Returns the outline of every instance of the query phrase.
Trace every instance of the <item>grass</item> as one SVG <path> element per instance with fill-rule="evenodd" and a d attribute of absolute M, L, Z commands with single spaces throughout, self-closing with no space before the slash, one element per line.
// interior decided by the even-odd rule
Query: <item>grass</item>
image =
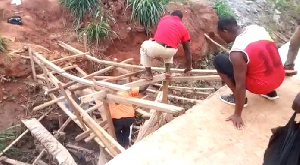
<path fill-rule="evenodd" d="M 0 53 L 3 53 L 8 51 L 7 40 L 0 35 Z"/>
<path fill-rule="evenodd" d="M 233 17 L 236 18 L 236 16 L 232 9 L 229 6 L 226 2 L 222 1 L 220 1 L 216 2 L 213 6 L 213 10 L 214 9 L 219 18 L 229 17 Z"/>
<path fill-rule="evenodd" d="M 99 44 L 101 39 L 104 38 L 109 38 L 109 36 L 111 32 L 115 33 L 116 32 L 111 31 L 109 25 L 106 20 L 105 18 L 101 17 L 100 22 L 98 23 L 93 23 L 93 22 L 88 24 L 88 26 L 84 28 L 80 34 L 81 38 L 85 32 L 87 34 L 89 43 L 93 43 L 91 42 L 96 41 L 97 44 Z"/>
<path fill-rule="evenodd" d="M 91 14 L 93 15 L 100 7 L 100 1 L 98 0 L 59 0 L 61 4 L 65 6 L 71 13 L 75 18 L 74 24 L 75 22 L 77 27 L 78 27 L 82 21 L 83 18 L 85 14 Z"/>
<path fill-rule="evenodd" d="M 0 151 L 3 151 L 7 146 L 8 142 L 10 142 L 15 139 L 19 136 L 17 132 L 18 128 L 19 130 L 20 125 L 15 125 L 17 126 L 13 126 L 8 128 L 0 133 Z M 19 150 L 15 148 L 12 147 L 7 154 L 12 155 L 17 155 L 19 156 L 21 154 Z"/>
<path fill-rule="evenodd" d="M 151 27 L 156 26 L 159 20 L 163 14 L 164 14 L 167 2 L 166 1 L 152 0 L 131 0 L 132 10 L 131 20 L 136 20 L 137 22 L 145 27 L 147 34 L 149 34 L 150 30 Z"/>

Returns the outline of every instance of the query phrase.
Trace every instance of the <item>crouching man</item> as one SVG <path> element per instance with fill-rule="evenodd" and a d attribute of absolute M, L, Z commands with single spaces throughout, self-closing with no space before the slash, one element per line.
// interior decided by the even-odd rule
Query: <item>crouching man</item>
<path fill-rule="evenodd" d="M 231 90 L 233 94 L 226 96 L 221 96 L 222 101 L 228 104 L 235 105 L 235 110 L 233 115 L 228 118 L 228 121 L 231 120 L 236 128 L 241 129 L 244 124 L 241 115 L 242 115 L 243 107 L 247 106 L 246 89 L 252 93 L 259 94 L 265 98 L 271 100 L 279 99 L 275 90 L 282 84 L 285 76 L 285 71 L 278 52 L 278 49 L 266 30 L 262 27 L 255 25 L 250 25 L 243 29 L 239 28 L 237 21 L 233 18 L 225 18 L 218 21 L 218 32 L 221 38 L 228 43 L 234 42 L 229 55 L 223 54 L 217 55 L 214 61 L 214 65 L 221 78 Z"/>
<path fill-rule="evenodd" d="M 120 104 L 109 104 L 109 108 L 111 113 L 113 124 L 115 128 L 115 133 L 117 140 L 117 142 L 125 148 L 127 148 L 130 146 L 131 128 L 132 124 L 134 123 L 135 111 L 134 107 L 126 105 Z M 134 88 L 131 91 L 127 92 L 119 92 L 118 95 L 129 97 L 139 97 L 141 93 L 144 93 L 149 86 L 150 85 L 145 85 L 145 86 Z"/>

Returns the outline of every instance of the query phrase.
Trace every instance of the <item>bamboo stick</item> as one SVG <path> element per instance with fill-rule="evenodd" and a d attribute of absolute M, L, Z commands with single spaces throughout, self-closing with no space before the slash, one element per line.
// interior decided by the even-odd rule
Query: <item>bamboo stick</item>
<path fill-rule="evenodd" d="M 188 90 L 197 91 L 208 90 L 211 91 L 209 90 L 213 91 L 216 89 L 214 88 L 205 88 L 191 87 L 186 87 L 172 86 L 167 87 L 170 89 L 179 90 Z M 153 86 L 163 87 L 162 86 L 162 84 L 153 84 Z"/>
<path fill-rule="evenodd" d="M 56 103 L 57 102 L 62 101 L 66 98 L 63 96 L 60 97 L 55 99 L 44 103 L 37 106 L 33 108 L 33 111 L 37 111 L 41 109 L 45 108 L 52 105 Z"/>
<path fill-rule="evenodd" d="M 22 162 L 12 159 L 8 158 L 4 156 L 1 156 L 0 159 L 0 161 L 2 161 L 11 165 L 30 165 L 30 164 Z"/>
<path fill-rule="evenodd" d="M 216 75 L 206 75 L 204 76 L 178 76 L 172 77 L 171 81 L 195 81 L 199 80 L 212 81 L 221 81 L 221 80 L 220 76 Z"/>
<path fill-rule="evenodd" d="M 109 65 L 126 68 L 133 69 L 143 70 L 146 69 L 142 66 L 133 65 L 127 64 L 121 64 L 116 62 L 101 60 L 98 59 L 89 55 L 86 55 L 87 58 L 96 62 L 104 64 Z M 58 44 L 62 47 L 72 52 L 76 53 L 80 53 L 82 52 L 77 49 L 63 42 L 59 41 Z M 215 70 L 211 70 L 194 69 L 188 73 L 194 73 L 211 74 L 217 74 L 217 71 Z M 154 67 L 150 68 L 155 71 L 165 72 L 165 68 Z M 171 72 L 176 72 L 183 73 L 184 71 L 184 69 L 171 69 Z"/>
<path fill-rule="evenodd" d="M 89 78 L 94 76 L 97 75 L 104 73 L 114 68 L 113 66 L 109 66 L 109 67 L 102 69 L 86 76 L 82 77 L 83 78 Z M 76 81 L 72 81 L 68 83 L 64 85 L 63 84 L 63 88 L 66 88 L 77 83 Z M 60 89 L 57 87 L 55 88 L 54 88 L 50 90 L 47 91 L 47 93 L 51 93 L 56 91 Z M 125 63 L 129 62 L 133 60 L 132 58 L 128 59 L 127 59 L 121 62 L 121 63 Z"/>
<path fill-rule="evenodd" d="M 87 54 L 85 53 L 81 53 L 77 54 L 65 57 L 54 60 L 50 61 L 53 63 L 57 63 L 71 59 L 81 57 L 83 57 Z"/>
<path fill-rule="evenodd" d="M 129 73 L 126 74 L 114 77 L 105 79 L 102 81 L 109 81 L 120 80 L 124 78 L 136 75 L 143 72 L 144 71 L 139 71 L 135 72 Z"/>
<path fill-rule="evenodd" d="M 131 88 L 136 87 L 142 86 L 144 85 L 158 83 L 156 82 L 165 80 L 165 74 L 159 74 L 161 75 L 154 76 L 153 79 L 154 80 L 148 81 L 144 79 L 141 79 L 130 83 L 124 84 L 124 86 L 131 87 Z"/>

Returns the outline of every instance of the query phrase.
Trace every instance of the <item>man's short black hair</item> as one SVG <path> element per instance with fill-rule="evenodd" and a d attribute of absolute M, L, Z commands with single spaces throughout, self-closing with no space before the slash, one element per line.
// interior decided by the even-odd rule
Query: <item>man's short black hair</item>
<path fill-rule="evenodd" d="M 172 12 L 171 15 L 174 16 L 178 16 L 181 20 L 183 18 L 183 14 L 180 10 L 176 10 Z"/>
<path fill-rule="evenodd" d="M 236 28 L 234 27 L 238 27 L 236 19 L 233 17 L 223 17 L 225 18 L 220 18 L 218 22 L 218 30 L 224 31 L 225 30 L 230 31 L 228 32 L 233 32 Z"/>

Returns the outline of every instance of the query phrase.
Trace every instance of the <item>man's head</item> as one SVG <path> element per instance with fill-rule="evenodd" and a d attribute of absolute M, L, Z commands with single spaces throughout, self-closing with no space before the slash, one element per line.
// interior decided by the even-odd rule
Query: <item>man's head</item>
<path fill-rule="evenodd" d="M 180 18 L 181 20 L 183 18 L 183 14 L 180 10 L 176 10 L 171 13 L 172 16 L 176 16 Z"/>
<path fill-rule="evenodd" d="M 229 17 L 225 18 L 221 18 L 218 22 L 218 32 L 220 36 L 225 42 L 229 43 L 233 42 L 238 35 L 238 33 L 239 27 L 238 27 L 236 19 L 232 17 Z"/>

